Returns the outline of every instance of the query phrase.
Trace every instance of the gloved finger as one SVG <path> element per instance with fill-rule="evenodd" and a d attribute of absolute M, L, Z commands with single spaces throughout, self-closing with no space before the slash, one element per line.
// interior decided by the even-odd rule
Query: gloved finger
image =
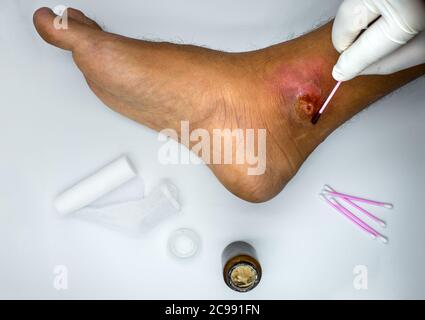
<path fill-rule="evenodd" d="M 424 31 L 410 41 L 404 46 L 398 49 L 394 52 L 386 56 L 377 62 L 371 65 L 361 72 L 362 75 L 381 74 L 389 74 L 393 73 L 412 67 L 425 63 L 425 31 Z"/>
<path fill-rule="evenodd" d="M 333 70 L 333 76 L 336 81 L 348 81 L 360 74 L 365 69 L 375 62 L 378 61 L 402 46 L 407 41 L 415 36 L 415 34 L 406 33 L 403 38 L 404 42 L 394 41 L 395 37 L 391 34 L 388 35 L 385 31 L 388 26 L 387 22 L 382 16 L 366 30 L 347 50 L 343 52 Z"/>
<path fill-rule="evenodd" d="M 334 21 L 332 33 L 332 38 L 333 44 L 337 51 L 341 52 L 347 49 L 354 41 L 358 36 L 362 30 L 366 29 L 369 24 L 377 18 L 378 18 L 380 14 L 378 10 L 371 5 L 368 4 L 368 2 L 360 0 L 345 0 L 340 6 Z"/>

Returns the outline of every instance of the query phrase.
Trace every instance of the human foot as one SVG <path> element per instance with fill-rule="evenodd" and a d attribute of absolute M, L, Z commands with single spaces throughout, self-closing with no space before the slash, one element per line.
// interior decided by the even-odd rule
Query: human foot
<path fill-rule="evenodd" d="M 225 187 L 239 197 L 252 202 L 266 201 L 276 195 L 297 171 L 305 159 L 323 139 L 339 125 L 374 100 L 424 72 L 423 66 L 388 78 L 385 82 L 379 77 L 373 77 L 361 84 L 355 81 L 345 85 L 345 95 L 336 96 L 336 103 L 345 105 L 337 111 L 331 110 L 316 127 L 311 124 L 310 119 L 323 102 L 334 83 L 330 75 L 337 56 L 330 43 L 330 25 L 293 41 L 254 52 L 232 54 L 191 46 L 141 41 L 103 32 L 99 26 L 79 11 L 68 9 L 68 30 L 58 30 L 54 28 L 55 15 L 48 9 L 44 8 L 34 13 L 34 23 L 39 33 L 47 42 L 64 49 L 72 51 L 74 59 L 94 93 L 107 105 L 118 112 L 158 131 L 166 128 L 175 129 L 179 134 L 181 121 L 189 121 L 191 129 L 206 129 L 210 134 L 215 129 L 265 129 L 267 133 L 267 159 L 264 175 L 247 175 L 249 164 L 209 164 L 210 168 Z M 180 141 L 190 147 L 193 142 Z"/>

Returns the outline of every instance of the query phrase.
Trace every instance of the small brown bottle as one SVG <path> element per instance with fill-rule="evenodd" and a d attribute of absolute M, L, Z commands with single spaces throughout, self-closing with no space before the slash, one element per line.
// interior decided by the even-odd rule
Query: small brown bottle
<path fill-rule="evenodd" d="M 240 292 L 248 292 L 257 286 L 261 279 L 262 273 L 261 265 L 258 261 L 255 249 L 250 244 L 241 241 L 237 241 L 230 244 L 225 248 L 222 255 L 223 273 L 225 283 L 233 290 Z"/>

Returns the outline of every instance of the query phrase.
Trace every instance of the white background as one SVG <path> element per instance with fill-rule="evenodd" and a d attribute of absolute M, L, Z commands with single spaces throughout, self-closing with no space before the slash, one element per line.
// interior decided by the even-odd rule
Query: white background
<path fill-rule="evenodd" d="M 256 205 L 243 202 L 226 191 L 206 166 L 163 166 L 158 163 L 157 156 L 159 145 L 156 133 L 105 108 L 89 90 L 68 53 L 47 45 L 37 35 L 32 24 L 32 12 L 40 6 L 71 5 L 83 10 L 110 31 L 133 37 L 197 44 L 230 51 L 252 50 L 276 43 L 306 32 L 334 15 L 340 1 L 244 0 L 142 0 L 42 1 L 0 0 L 0 298 L 163 298 L 167 299 L 206 298 L 258 299 L 295 298 L 425 298 L 425 233 L 424 196 L 425 78 L 420 79 L 373 105 L 332 134 L 305 163 L 298 174 L 278 197 L 264 204 Z M 183 214 L 168 221 L 143 238 L 132 238 L 79 220 L 59 218 L 51 207 L 54 196 L 84 176 L 123 153 L 128 154 L 144 179 L 148 191 L 165 177 L 172 181 L 180 188 Z M 373 209 L 389 223 L 385 233 L 391 241 L 387 246 L 372 240 L 319 200 L 317 195 L 324 182 L 346 192 L 394 202 L 395 210 Z M 238 294 L 228 289 L 222 280 L 220 259 L 223 248 L 233 240 L 249 240 L 257 249 L 264 271 L 262 283 L 250 293 Z M 199 256 L 187 262 L 176 261 L 166 253 L 166 240 L 171 231 L 180 227 L 192 227 L 202 236 L 203 246 Z M 353 268 L 357 265 L 368 266 L 369 290 L 353 289 Z M 57 264 L 68 267 L 68 290 L 55 291 L 53 270 Z"/>

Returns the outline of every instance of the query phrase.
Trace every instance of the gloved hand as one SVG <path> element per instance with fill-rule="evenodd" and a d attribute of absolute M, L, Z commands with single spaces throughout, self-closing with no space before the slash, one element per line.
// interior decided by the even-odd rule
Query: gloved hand
<path fill-rule="evenodd" d="M 425 62 L 425 14 L 425 0 L 344 0 L 339 9 L 333 25 L 332 39 L 335 47 L 342 54 L 333 70 L 333 77 L 338 81 L 347 81 L 359 75 L 370 74 L 390 74 Z M 365 29 L 364 33 L 360 34 Z"/>

